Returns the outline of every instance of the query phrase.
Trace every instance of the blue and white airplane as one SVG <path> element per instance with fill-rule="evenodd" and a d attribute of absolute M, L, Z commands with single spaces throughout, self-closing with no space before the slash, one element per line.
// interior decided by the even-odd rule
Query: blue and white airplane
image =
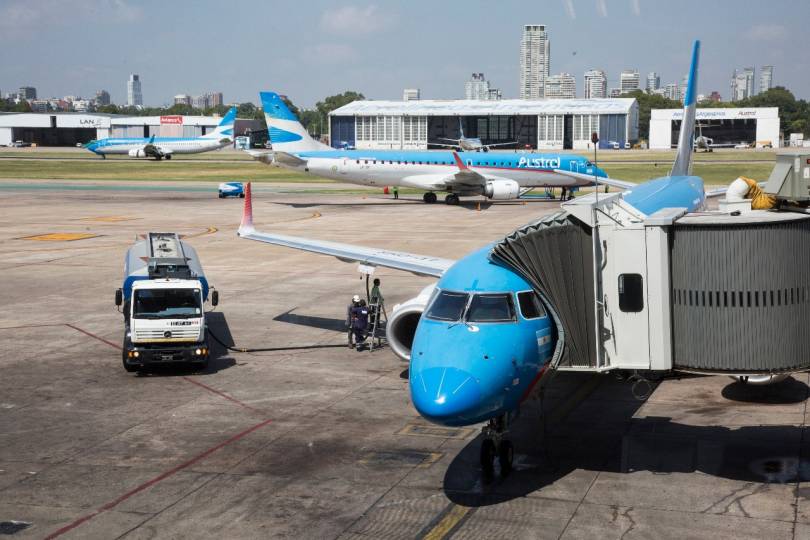
<path fill-rule="evenodd" d="M 164 158 L 170 160 L 173 154 L 195 154 L 220 149 L 233 143 L 233 130 L 237 109 L 233 106 L 222 119 L 214 131 L 201 137 L 189 138 L 152 137 L 148 138 L 108 138 L 89 142 L 84 147 L 92 152 L 105 158 L 109 154 L 122 154 L 137 158 L 143 158 L 152 157 L 159 161 Z"/>
<path fill-rule="evenodd" d="M 457 261 L 440 258 L 256 231 L 253 223 L 250 188 L 248 183 L 244 212 L 238 235 L 243 238 L 333 256 L 341 260 L 386 267 L 438 278 L 436 283 L 427 287 L 415 298 L 394 307 L 387 330 L 389 344 L 397 355 L 409 361 L 409 383 L 412 402 L 418 412 L 429 421 L 446 426 L 461 426 L 487 422 L 481 449 L 481 463 L 485 470 L 490 470 L 497 455 L 503 473 L 512 467 L 513 446 L 505 437 L 509 424 L 549 367 L 550 358 L 558 344 L 550 314 L 558 312 L 554 305 L 544 305 L 529 283 L 513 269 L 492 259 L 490 244 Z M 690 175 L 695 114 L 699 43 L 695 41 L 677 154 L 670 175 L 631 185 L 622 195 L 624 201 L 646 216 L 666 208 L 683 208 L 690 212 L 703 209 L 707 195 L 702 178 Z M 708 196 L 719 195 L 722 191 L 711 192 Z"/>
<path fill-rule="evenodd" d="M 464 136 L 463 123 L 460 116 L 458 120 L 459 128 L 459 139 L 438 138 L 446 143 L 434 142 L 428 142 L 432 145 L 452 148 L 457 147 L 464 151 L 479 151 L 488 152 L 490 148 L 505 146 L 516 146 L 517 141 L 502 143 L 498 143 L 485 145 L 480 138 L 468 137 Z"/>
<path fill-rule="evenodd" d="M 601 183 L 609 183 L 606 173 L 581 156 L 565 154 L 509 153 L 459 153 L 431 151 L 337 150 L 312 139 L 278 94 L 271 92 L 260 92 L 273 151 L 247 151 L 255 158 L 265 162 L 343 182 L 372 186 L 398 186 L 426 190 L 423 201 L 433 204 L 437 199 L 436 192 L 448 192 L 444 202 L 458 205 L 460 196 L 483 196 L 496 200 L 515 199 L 529 189 L 540 187 L 569 187 L 593 185 L 597 176 Z"/>

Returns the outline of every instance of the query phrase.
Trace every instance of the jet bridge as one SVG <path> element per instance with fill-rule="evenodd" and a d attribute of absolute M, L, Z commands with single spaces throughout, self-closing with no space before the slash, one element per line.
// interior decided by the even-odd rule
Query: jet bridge
<path fill-rule="evenodd" d="M 492 256 L 520 271 L 534 286 L 553 314 L 560 339 L 552 361 L 559 370 L 607 371 L 612 370 L 676 370 L 706 373 L 739 374 L 774 374 L 810 369 L 803 326 L 810 317 L 810 215 L 791 212 L 758 211 L 686 213 L 685 209 L 667 208 L 648 216 L 639 212 L 617 193 L 585 195 L 563 205 L 564 211 L 526 225 L 495 245 Z"/>

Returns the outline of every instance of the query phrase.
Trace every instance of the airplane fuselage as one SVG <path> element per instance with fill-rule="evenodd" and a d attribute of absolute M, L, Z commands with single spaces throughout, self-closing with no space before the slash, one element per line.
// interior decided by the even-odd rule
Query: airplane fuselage
<path fill-rule="evenodd" d="M 218 138 L 156 138 L 152 139 L 148 138 L 110 138 L 94 141 L 85 147 L 89 150 L 100 155 L 128 154 L 132 150 L 140 149 L 150 144 L 172 154 L 191 154 L 204 152 L 222 148 L 229 145 L 230 141 L 223 142 Z"/>
<path fill-rule="evenodd" d="M 447 181 L 459 170 L 451 152 L 437 151 L 393 151 L 337 150 L 301 152 L 293 154 L 306 161 L 305 165 L 290 165 L 279 162 L 284 166 L 334 180 L 372 186 L 401 186 L 428 190 L 464 192 L 462 188 Z M 543 187 L 565 187 L 589 185 L 593 183 L 564 175 L 565 171 L 591 175 L 595 172 L 600 178 L 607 175 L 585 158 L 575 155 L 523 153 L 467 152 L 458 154 L 465 165 L 482 175 L 513 180 L 524 188 Z"/>

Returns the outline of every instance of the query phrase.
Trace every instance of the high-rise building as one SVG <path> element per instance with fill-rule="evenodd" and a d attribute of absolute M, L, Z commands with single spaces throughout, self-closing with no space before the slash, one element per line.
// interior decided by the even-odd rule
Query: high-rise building
<path fill-rule="evenodd" d="M 572 99 L 576 97 L 576 84 L 574 76 L 567 73 L 560 73 L 562 74 L 551 75 L 546 78 L 544 94 L 547 99 L 559 98 L 566 99 Z"/>
<path fill-rule="evenodd" d="M 688 75 L 684 75 L 681 82 L 679 89 L 679 98 L 680 102 L 685 100 L 685 96 L 688 85 Z"/>
<path fill-rule="evenodd" d="M 195 96 L 191 99 L 191 103 L 193 107 L 200 109 L 205 109 L 210 107 L 210 94 L 202 94 L 204 95 Z"/>
<path fill-rule="evenodd" d="M 584 96 L 586 99 L 595 98 L 603 98 L 607 97 L 607 78 L 605 72 L 602 70 L 595 69 L 584 72 Z"/>
<path fill-rule="evenodd" d="M 721 95 L 716 91 L 712 91 L 708 97 L 707 99 L 710 101 L 716 102 L 720 102 L 721 100 Z"/>
<path fill-rule="evenodd" d="M 105 90 L 100 90 L 96 93 L 94 101 L 96 106 L 110 105 L 111 101 L 110 94 Z"/>
<path fill-rule="evenodd" d="M 638 70 L 623 70 L 620 75 L 620 89 L 623 94 L 640 89 L 640 78 Z"/>
<path fill-rule="evenodd" d="M 143 99 L 142 95 L 141 82 L 138 74 L 131 74 L 127 83 L 127 106 L 137 106 L 135 107 L 143 106 Z"/>
<path fill-rule="evenodd" d="M 667 99 L 674 100 L 680 100 L 680 89 L 678 83 L 670 83 L 665 86 L 664 95 Z"/>
<path fill-rule="evenodd" d="M 769 90 L 773 87 L 773 66 L 771 65 L 761 66 L 760 72 L 759 89 L 759 93 L 765 92 Z"/>
<path fill-rule="evenodd" d="M 747 67 L 740 71 L 734 70 L 731 85 L 731 89 L 732 101 L 737 101 L 749 98 L 754 95 L 754 81 L 755 71 L 753 67 Z"/>
<path fill-rule="evenodd" d="M 646 87 L 646 91 L 649 93 L 653 93 L 661 87 L 661 82 L 660 75 L 655 72 L 651 72 L 647 74 Z"/>
<path fill-rule="evenodd" d="M 549 75 L 550 61 L 550 44 L 545 25 L 524 25 L 524 30 L 521 42 L 520 57 L 520 79 L 519 98 L 524 99 L 537 99 L 545 97 L 545 85 L 546 79 Z"/>
<path fill-rule="evenodd" d="M 465 83 L 465 99 L 472 100 L 497 100 L 501 98 L 501 91 L 490 87 L 490 82 L 486 80 L 483 73 L 473 73 L 470 80 Z"/>
<path fill-rule="evenodd" d="M 23 100 L 37 100 L 37 92 L 35 87 L 20 87 L 18 94 L 18 99 Z"/>
<path fill-rule="evenodd" d="M 407 88 L 403 90 L 403 101 L 420 100 L 421 93 L 419 88 Z"/>
<path fill-rule="evenodd" d="M 622 92 L 623 91 L 619 88 L 611 88 L 608 94 L 610 98 L 617 98 L 621 96 Z"/>
<path fill-rule="evenodd" d="M 192 99 L 190 95 L 184 94 L 179 94 L 174 96 L 173 101 L 174 105 L 192 105 Z"/>
<path fill-rule="evenodd" d="M 222 106 L 224 102 L 223 93 L 221 92 L 214 92 L 210 94 L 210 106 L 215 107 Z"/>

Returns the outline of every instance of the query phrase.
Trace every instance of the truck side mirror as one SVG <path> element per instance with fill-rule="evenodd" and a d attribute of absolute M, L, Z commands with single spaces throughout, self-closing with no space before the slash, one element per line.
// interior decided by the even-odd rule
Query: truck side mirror
<path fill-rule="evenodd" d="M 116 289 L 115 294 L 115 305 L 117 306 L 121 306 L 122 302 L 122 289 L 118 288 L 120 289 Z"/>
<path fill-rule="evenodd" d="M 218 304 L 219 297 L 218 292 L 217 290 L 213 290 L 211 294 L 211 300 L 212 306 L 217 306 Z"/>

